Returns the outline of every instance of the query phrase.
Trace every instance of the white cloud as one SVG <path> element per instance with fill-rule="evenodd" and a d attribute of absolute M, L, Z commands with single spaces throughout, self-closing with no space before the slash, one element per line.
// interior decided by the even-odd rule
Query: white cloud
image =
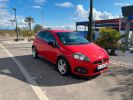
<path fill-rule="evenodd" d="M 37 9 L 41 9 L 46 0 L 34 0 L 34 5 L 32 7 Z"/>
<path fill-rule="evenodd" d="M 0 9 L 0 29 L 12 29 L 12 24 L 11 20 L 14 20 L 14 15 L 10 14 L 8 10 L 4 9 Z M 27 23 L 24 22 L 25 17 L 21 16 L 17 16 L 17 18 L 18 26 L 22 28 L 22 27 L 26 26 L 24 27 L 27 27 Z M 14 29 L 15 27 L 15 22 L 14 24 Z"/>
<path fill-rule="evenodd" d="M 0 0 L 0 4 L 2 2 L 7 2 L 9 0 Z"/>
<path fill-rule="evenodd" d="M 59 26 L 45 26 L 45 28 L 60 29 L 69 30 L 75 30 L 75 26 L 69 25 L 61 25 Z"/>
<path fill-rule="evenodd" d="M 34 0 L 34 2 L 37 6 L 38 5 L 42 6 L 45 2 L 45 0 Z"/>
<path fill-rule="evenodd" d="M 93 15 L 94 19 L 98 20 L 107 19 L 111 19 L 119 17 L 120 16 L 113 16 L 112 13 L 105 11 L 103 12 L 97 11 L 94 7 L 93 11 Z"/>
<path fill-rule="evenodd" d="M 86 11 L 83 7 L 83 5 L 77 5 L 76 8 L 77 15 L 82 18 L 87 18 L 88 16 L 88 11 Z"/>
<path fill-rule="evenodd" d="M 74 7 L 74 5 L 70 2 L 65 2 L 63 3 L 59 3 L 61 4 L 57 3 L 54 5 L 58 7 L 69 8 Z"/>
<path fill-rule="evenodd" d="M 35 8 L 40 9 L 43 7 L 37 5 L 35 5 L 31 7 Z"/>
<path fill-rule="evenodd" d="M 9 0 L 0 0 L 0 29 L 12 29 L 13 27 L 12 28 L 12 24 L 11 20 L 14 20 L 14 14 L 10 14 L 8 10 L 7 9 L 7 1 Z M 17 16 L 17 20 L 19 28 L 20 27 L 25 27 L 23 26 L 27 27 L 27 23 L 24 22 L 25 17 L 23 16 Z M 15 27 L 15 22 L 14 24 L 14 29 Z"/>
<path fill-rule="evenodd" d="M 0 3 L 0 9 L 6 8 L 6 4 L 2 3 Z"/>
<path fill-rule="evenodd" d="M 94 8 L 93 9 L 93 18 L 96 20 L 109 19 L 116 18 L 119 16 L 113 16 L 112 13 L 105 11 L 102 12 L 97 10 Z M 76 8 L 77 19 L 80 20 L 88 20 L 89 12 L 83 8 L 83 5 L 77 5 Z"/>

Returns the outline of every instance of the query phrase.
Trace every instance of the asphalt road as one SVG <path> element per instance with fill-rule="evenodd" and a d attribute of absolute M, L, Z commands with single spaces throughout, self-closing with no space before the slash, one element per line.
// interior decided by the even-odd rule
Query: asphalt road
<path fill-rule="evenodd" d="M 40 58 L 38 59 L 33 59 L 31 55 L 31 47 L 32 43 L 18 43 L 6 42 L 5 40 L 1 40 L 0 43 L 2 46 L 0 44 L 0 100 L 46 100 L 44 99 L 51 100 L 133 100 L 133 69 L 131 64 L 133 63 L 132 60 L 127 60 L 129 59 L 133 59 L 133 56 L 130 55 L 130 57 L 125 56 L 117 57 L 111 57 L 111 62 L 112 60 L 113 64 L 110 64 L 109 69 L 107 72 L 103 73 L 99 76 L 87 78 L 79 77 L 74 75 L 65 77 L 60 75 L 57 70 L 55 65 L 54 65 L 47 61 Z M 121 62 L 125 64 L 128 64 L 126 65 L 121 64 Z M 125 60 L 123 59 L 126 58 Z"/>

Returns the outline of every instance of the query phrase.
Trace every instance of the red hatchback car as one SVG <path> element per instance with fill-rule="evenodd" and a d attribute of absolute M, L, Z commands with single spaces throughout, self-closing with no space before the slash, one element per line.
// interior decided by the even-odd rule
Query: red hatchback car
<path fill-rule="evenodd" d="M 93 43 L 91 43 L 83 37 L 77 33 L 72 31 L 64 30 L 45 30 L 38 32 L 36 35 L 36 37 L 33 43 L 32 50 L 32 54 L 34 58 L 37 58 L 38 56 L 42 57 L 47 60 L 57 65 L 58 71 L 59 69 L 60 74 L 65 75 L 71 73 L 83 76 L 91 76 L 99 74 L 104 71 L 108 69 L 109 61 L 109 57 L 105 50 L 102 48 Z"/>

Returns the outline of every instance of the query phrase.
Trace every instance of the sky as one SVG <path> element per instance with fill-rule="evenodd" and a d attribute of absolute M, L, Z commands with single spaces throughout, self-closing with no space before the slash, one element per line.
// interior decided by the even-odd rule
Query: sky
<path fill-rule="evenodd" d="M 14 23 L 12 27 L 12 24 L 10 20 L 13 20 L 14 18 L 14 12 L 12 8 L 16 8 L 17 14 L 17 18 L 18 26 L 22 28 L 23 28 L 27 27 L 27 23 L 24 21 L 25 17 L 30 16 L 34 17 L 35 23 L 34 21 L 33 26 L 36 24 L 40 24 L 41 26 L 43 22 L 44 25 L 44 27 L 61 28 L 74 29 L 75 27 L 75 21 L 86 21 L 88 20 L 89 10 L 89 0 L 0 0 L 0 29 L 11 29 L 14 27 Z M 122 16 L 121 7 L 124 6 L 133 5 L 133 0 L 92 0 L 94 1 L 94 5 L 93 12 L 94 13 L 93 18 L 96 20 L 107 19 L 118 18 L 121 14 Z M 42 20 L 43 17 L 43 21 Z"/>

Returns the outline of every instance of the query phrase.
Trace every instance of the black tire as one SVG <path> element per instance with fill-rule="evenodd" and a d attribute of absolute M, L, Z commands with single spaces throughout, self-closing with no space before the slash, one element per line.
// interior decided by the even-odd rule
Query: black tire
<path fill-rule="evenodd" d="M 32 56 L 34 59 L 38 58 L 37 51 L 35 47 L 32 47 Z"/>
<path fill-rule="evenodd" d="M 63 58 L 59 58 L 57 61 L 57 67 L 60 74 L 64 76 L 70 75 L 70 68 L 69 64 L 67 60 Z M 61 61 L 64 61 L 62 62 L 66 65 L 64 65 L 64 69 L 61 71 L 60 67 L 62 66 L 59 66 Z M 62 71 L 65 70 L 64 72 Z"/>

